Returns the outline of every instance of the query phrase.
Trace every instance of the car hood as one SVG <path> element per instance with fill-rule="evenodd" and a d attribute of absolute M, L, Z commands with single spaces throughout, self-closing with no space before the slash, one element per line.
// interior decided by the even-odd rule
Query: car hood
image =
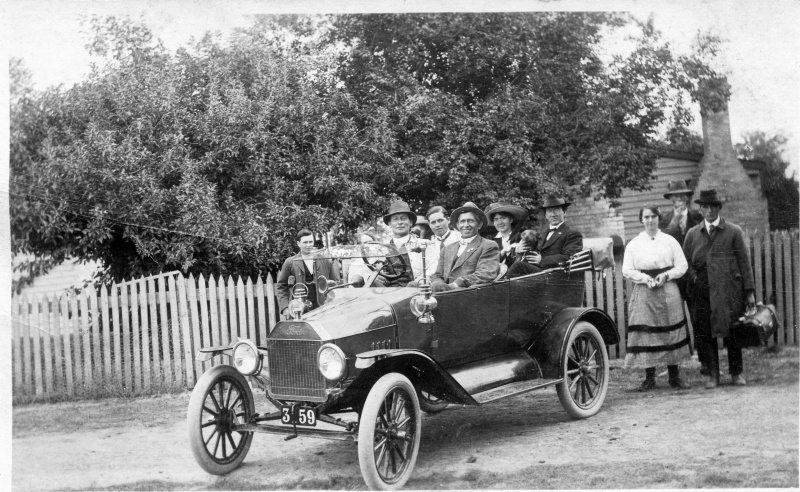
<path fill-rule="evenodd" d="M 415 289 L 388 288 L 380 289 L 359 289 L 335 289 L 336 297 L 327 301 L 324 305 L 304 315 L 301 320 L 315 327 L 322 338 L 337 339 L 395 325 L 395 318 L 391 305 L 395 302 L 405 299 L 414 293 Z"/>

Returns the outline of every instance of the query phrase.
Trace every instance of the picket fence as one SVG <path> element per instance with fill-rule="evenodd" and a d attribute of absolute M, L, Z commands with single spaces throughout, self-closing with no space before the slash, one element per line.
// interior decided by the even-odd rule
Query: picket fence
<path fill-rule="evenodd" d="M 206 369 L 217 363 L 219 359 L 203 362 L 194 359 L 199 347 L 227 344 L 237 338 L 250 338 L 262 345 L 277 319 L 272 277 L 247 279 L 183 276 L 177 271 L 115 284 L 108 288 L 47 295 L 31 299 L 21 296 L 12 301 L 13 389 L 15 400 L 80 396 L 91 392 L 99 386 L 108 385 L 123 388 L 127 394 L 139 394 L 167 388 L 190 388 Z M 757 301 L 775 304 L 781 327 L 775 337 L 775 344 L 798 344 L 798 301 L 800 270 L 798 230 L 768 233 L 747 232 L 755 274 Z M 601 307 L 617 323 L 621 340 L 625 340 L 627 321 L 627 294 L 633 286 L 623 279 L 620 260 L 616 266 L 602 272 L 586 274 L 586 305 Z M 613 358 L 625 357 L 625 343 L 609 347 L 609 355 Z"/>
<path fill-rule="evenodd" d="M 177 271 L 102 287 L 97 291 L 85 288 L 79 293 L 67 292 L 28 299 L 23 295 L 12 302 L 13 354 L 13 396 L 43 397 L 80 395 L 90 393 L 103 385 L 124 388 L 127 394 L 137 394 L 150 391 L 193 386 L 198 377 L 217 361 L 198 362 L 195 356 L 200 347 L 226 345 L 237 338 L 249 338 L 264 345 L 267 334 L 276 323 L 273 278 L 253 280 L 194 277 L 185 278 Z"/>

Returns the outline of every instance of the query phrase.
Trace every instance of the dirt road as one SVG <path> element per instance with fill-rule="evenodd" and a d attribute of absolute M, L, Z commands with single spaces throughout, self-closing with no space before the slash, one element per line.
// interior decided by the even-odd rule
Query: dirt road
<path fill-rule="evenodd" d="M 659 389 L 645 394 L 630 391 L 641 375 L 613 365 L 610 391 L 601 413 L 587 420 L 572 421 L 561 408 L 553 389 L 532 393 L 481 407 L 450 408 L 438 415 L 424 417 L 420 454 L 409 488 L 446 489 L 481 488 L 547 488 L 798 487 L 798 354 L 796 348 L 771 356 L 746 352 L 746 367 L 759 367 L 749 373 L 751 384 L 745 387 L 722 386 L 714 391 L 703 390 L 697 370 L 685 370 L 695 388 L 678 392 L 667 388 L 665 377 L 659 377 Z M 76 490 L 269 489 L 362 488 L 355 443 L 309 439 L 284 440 L 278 436 L 257 434 L 243 467 L 223 478 L 206 474 L 195 464 L 189 448 L 184 418 L 189 393 L 155 398 L 27 406 L 14 408 L 13 490 Z"/>

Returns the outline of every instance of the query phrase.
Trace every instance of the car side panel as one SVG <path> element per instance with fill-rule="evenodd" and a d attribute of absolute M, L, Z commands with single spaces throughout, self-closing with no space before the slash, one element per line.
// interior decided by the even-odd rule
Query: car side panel
<path fill-rule="evenodd" d="M 393 304 L 394 312 L 397 324 L 398 344 L 398 348 L 405 349 L 419 350 L 428 354 L 432 354 L 433 325 L 418 323 L 416 316 L 411 312 L 410 303 L 411 295 L 407 298 Z"/>

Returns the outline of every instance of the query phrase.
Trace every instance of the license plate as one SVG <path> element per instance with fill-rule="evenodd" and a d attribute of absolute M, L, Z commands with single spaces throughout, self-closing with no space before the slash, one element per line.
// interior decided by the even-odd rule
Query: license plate
<path fill-rule="evenodd" d="M 306 407 L 298 405 L 291 406 L 281 406 L 281 422 L 285 424 L 307 426 L 316 426 L 318 415 L 316 408 Z"/>

